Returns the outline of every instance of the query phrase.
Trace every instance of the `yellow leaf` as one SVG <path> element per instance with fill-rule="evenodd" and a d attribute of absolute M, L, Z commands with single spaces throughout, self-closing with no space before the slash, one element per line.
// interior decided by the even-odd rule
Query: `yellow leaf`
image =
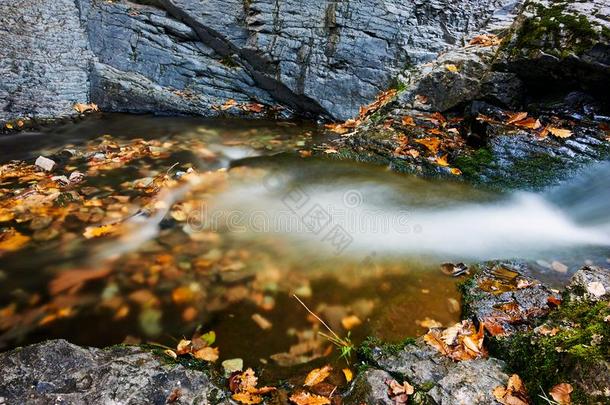
<path fill-rule="evenodd" d="M 233 99 L 229 99 L 221 106 L 221 110 L 225 111 L 237 105 L 238 103 Z"/>
<path fill-rule="evenodd" d="M 0 251 L 12 251 L 19 250 L 29 242 L 30 238 L 11 228 L 9 230 L 0 234 Z"/>
<path fill-rule="evenodd" d="M 449 166 L 449 164 L 447 160 L 448 155 L 446 154 L 444 155 L 436 158 L 436 164 L 440 166 L 445 167 Z"/>
<path fill-rule="evenodd" d="M 572 131 L 568 130 L 569 129 L 564 129 L 552 127 L 548 127 L 548 131 L 553 135 L 559 138 L 568 138 L 572 136 Z"/>
<path fill-rule="evenodd" d="M 462 173 L 460 169 L 458 168 L 451 168 L 450 171 L 453 175 L 461 175 Z"/>
<path fill-rule="evenodd" d="M 347 382 L 351 382 L 351 381 L 353 378 L 353 372 L 348 368 L 343 368 L 342 371 L 345 377 Z"/>
<path fill-rule="evenodd" d="M 315 369 L 309 372 L 305 379 L 304 386 L 312 386 L 322 382 L 329 376 L 332 370 L 331 366 L 326 365 L 325 367 Z"/>
<path fill-rule="evenodd" d="M 109 225 L 95 226 L 91 226 L 86 228 L 83 236 L 88 239 L 95 238 L 112 234 L 116 233 L 118 230 L 118 224 L 107 224 Z"/>
<path fill-rule="evenodd" d="M 446 70 L 447 70 L 454 73 L 458 72 L 458 67 L 454 64 L 446 64 L 445 66 Z"/>
<path fill-rule="evenodd" d="M 290 401 L 291 401 L 298 405 L 326 405 L 331 403 L 329 398 L 318 395 L 311 394 L 306 392 L 299 392 L 301 393 L 294 394 L 290 396 Z"/>

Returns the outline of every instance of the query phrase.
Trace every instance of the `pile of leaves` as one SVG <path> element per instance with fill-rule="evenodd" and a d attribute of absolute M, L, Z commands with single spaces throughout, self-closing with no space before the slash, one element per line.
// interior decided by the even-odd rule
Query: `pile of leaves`
<path fill-rule="evenodd" d="M 211 362 L 218 360 L 219 354 L 219 349 L 212 346 L 216 340 L 216 335 L 214 331 L 211 331 L 201 335 L 195 334 L 190 340 L 184 339 L 180 340 L 175 350 L 169 349 L 165 350 L 165 353 L 169 356 L 175 359 L 179 356 L 186 355 L 192 355 L 195 359 Z"/>
<path fill-rule="evenodd" d="M 338 386 L 325 382 L 333 370 L 331 366 L 327 365 L 326 366 L 312 370 L 307 375 L 303 383 L 303 387 L 298 389 L 289 397 L 290 401 L 297 405 L 324 405 L 331 404 L 333 396 Z M 345 377 L 351 379 L 351 371 L 344 371 Z"/>
<path fill-rule="evenodd" d="M 358 117 L 346 121 L 342 123 L 336 123 L 326 124 L 326 128 L 333 132 L 344 136 L 348 136 L 352 132 L 361 125 L 372 115 L 395 98 L 397 94 L 397 90 L 391 89 L 379 94 L 374 102 L 368 105 L 360 107 Z"/>
<path fill-rule="evenodd" d="M 276 388 L 268 386 L 258 387 L 258 380 L 253 369 L 249 368 L 243 372 L 236 372 L 231 375 L 229 379 L 229 388 L 232 393 L 232 397 L 234 400 L 246 405 L 253 404 L 257 404 L 263 402 L 263 396 L 272 392 L 276 391 Z"/>
<path fill-rule="evenodd" d="M 465 320 L 443 330 L 438 328 L 430 329 L 428 333 L 424 336 L 424 341 L 443 355 L 448 357 L 455 361 L 471 360 L 476 358 L 487 357 L 488 353 L 483 345 L 484 337 L 484 326 L 482 322 L 477 330 L 471 320 Z"/>
<path fill-rule="evenodd" d="M 401 384 L 394 380 L 387 380 L 386 383 L 389 387 L 388 391 L 388 395 L 394 404 L 395 405 L 403 405 L 408 403 L 408 398 L 415 392 L 414 387 L 405 381 Z"/>

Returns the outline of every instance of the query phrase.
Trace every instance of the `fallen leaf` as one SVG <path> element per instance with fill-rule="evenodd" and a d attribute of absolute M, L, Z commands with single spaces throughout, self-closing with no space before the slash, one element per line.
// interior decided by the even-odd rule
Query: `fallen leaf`
<path fill-rule="evenodd" d="M 449 164 L 447 160 L 448 156 L 447 154 L 437 157 L 435 161 L 437 165 L 442 166 L 440 167 L 445 167 L 449 166 Z"/>
<path fill-rule="evenodd" d="M 461 175 L 462 173 L 462 171 L 460 169 L 456 168 L 451 168 L 450 171 L 453 175 Z"/>
<path fill-rule="evenodd" d="M 571 384 L 565 383 L 559 383 L 550 389 L 549 393 L 553 399 L 562 405 L 566 405 L 571 404 L 571 393 L 573 392 L 573 388 Z"/>
<path fill-rule="evenodd" d="M 528 113 L 526 112 L 518 112 L 514 113 L 507 113 L 508 117 L 508 119 L 505 124 L 513 124 L 520 121 L 524 120 L 528 115 Z"/>
<path fill-rule="evenodd" d="M 237 105 L 238 104 L 234 99 L 230 99 L 228 100 L 219 108 L 223 111 L 227 110 Z"/>
<path fill-rule="evenodd" d="M 415 102 L 418 103 L 423 104 L 427 104 L 429 103 L 429 99 L 427 96 L 423 95 L 415 95 Z"/>
<path fill-rule="evenodd" d="M 456 73 L 458 72 L 458 67 L 454 64 L 446 64 L 445 67 L 446 70 L 451 72 Z"/>
<path fill-rule="evenodd" d="M 488 46 L 493 46 L 498 45 L 502 42 L 501 41 L 496 35 L 492 34 L 484 34 L 476 36 L 470 40 L 469 44 L 472 45 L 477 45 L 485 47 Z"/>
<path fill-rule="evenodd" d="M 353 378 L 353 372 L 348 368 L 343 368 L 342 371 L 344 375 L 347 382 L 351 382 L 351 381 Z"/>
<path fill-rule="evenodd" d="M 334 148 L 326 148 L 328 149 L 324 150 L 324 153 L 329 154 L 334 154 L 339 152 Z"/>
<path fill-rule="evenodd" d="M 416 124 L 412 116 L 404 116 L 402 119 L 402 124 L 405 126 L 415 126 Z"/>
<path fill-rule="evenodd" d="M 309 372 L 305 379 L 304 384 L 306 386 L 312 386 L 324 381 L 330 374 L 332 367 L 328 365 L 324 366 L 325 367 L 315 369 Z"/>
<path fill-rule="evenodd" d="M 432 137 L 428 137 L 430 138 L 416 139 L 415 142 L 421 144 L 427 148 L 431 153 L 435 154 L 438 152 L 441 142 L 438 138 Z"/>
<path fill-rule="evenodd" d="M 273 325 L 270 321 L 261 315 L 257 313 L 256 313 L 251 316 L 251 318 L 261 329 L 266 330 L 271 329 Z"/>
<path fill-rule="evenodd" d="M 358 317 L 354 315 L 352 315 L 342 318 L 341 323 L 344 329 L 349 330 L 350 330 L 362 324 L 362 322 Z"/>
<path fill-rule="evenodd" d="M 548 131 L 553 135 L 559 138 L 568 138 L 572 136 L 573 135 L 572 131 L 568 130 L 569 129 L 564 129 L 552 127 L 548 127 Z"/>
<path fill-rule="evenodd" d="M 9 228 L 7 231 L 0 233 L 0 252 L 5 251 L 15 251 L 20 249 L 26 245 L 30 241 L 30 237 L 24 235 L 12 228 Z"/>
<path fill-rule="evenodd" d="M 517 126 L 528 129 L 535 129 L 533 130 L 540 128 L 542 125 L 540 121 L 539 120 L 532 117 L 529 117 L 514 123 L 515 126 Z"/>
<path fill-rule="evenodd" d="M 110 224 L 99 226 L 91 226 L 86 228 L 83 234 L 84 238 L 90 239 L 110 235 L 115 234 L 119 231 L 120 227 L 118 223 Z"/>
<path fill-rule="evenodd" d="M 494 389 L 493 394 L 497 401 L 505 405 L 527 405 L 531 402 L 521 379 L 517 374 L 513 374 L 508 380 L 507 387 L 499 386 Z"/>
<path fill-rule="evenodd" d="M 219 357 L 219 352 L 218 348 L 206 347 L 203 348 L 198 350 L 193 353 L 193 356 L 198 359 L 210 362 L 215 362 Z"/>
<path fill-rule="evenodd" d="M 107 268 L 103 268 L 99 269 L 76 269 L 63 271 L 56 276 L 49 284 L 49 290 L 52 295 L 56 295 L 61 292 L 81 285 L 85 282 L 106 277 L 107 275 L 111 273 L 111 269 Z"/>
<path fill-rule="evenodd" d="M 250 392 L 239 392 L 232 395 L 233 399 L 239 402 L 247 405 L 252 404 L 258 404 L 260 403 L 264 400 L 261 396 L 254 394 Z"/>
<path fill-rule="evenodd" d="M 293 402 L 298 405 L 326 405 L 331 403 L 329 398 L 318 395 L 313 394 L 306 392 L 302 391 L 291 395 L 289 399 Z"/>
<path fill-rule="evenodd" d="M 442 323 L 428 317 L 426 317 L 423 321 L 417 320 L 416 321 L 417 324 L 422 327 L 427 329 L 438 328 L 442 327 Z"/>
<path fill-rule="evenodd" d="M 86 112 L 92 112 L 99 111 L 99 109 L 97 105 L 93 103 L 88 104 L 80 103 L 75 103 L 73 107 L 78 113 L 82 114 Z"/>

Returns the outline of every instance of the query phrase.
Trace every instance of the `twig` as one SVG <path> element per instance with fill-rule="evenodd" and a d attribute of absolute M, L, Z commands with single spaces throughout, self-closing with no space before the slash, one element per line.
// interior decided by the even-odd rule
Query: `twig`
<path fill-rule="evenodd" d="M 293 294 L 293 297 L 313 316 L 320 322 L 330 331 L 337 341 L 343 343 L 343 339 L 340 338 L 323 320 L 307 307 L 307 305 L 295 294 Z"/>

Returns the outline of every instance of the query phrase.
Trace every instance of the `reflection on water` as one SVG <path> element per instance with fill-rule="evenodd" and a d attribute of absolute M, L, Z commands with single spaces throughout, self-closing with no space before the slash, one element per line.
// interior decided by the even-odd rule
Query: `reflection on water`
<path fill-rule="evenodd" d="M 74 223 L 60 217 L 61 232 L 44 234 L 22 249 L 2 256 L 0 267 L 0 343 L 4 348 L 59 336 L 79 344 L 103 346 L 116 343 L 153 341 L 172 346 L 183 336 L 189 337 L 198 328 L 217 331 L 221 359 L 241 357 L 250 365 L 266 364 L 276 371 L 329 355 L 330 344 L 315 333 L 319 325 L 291 295 L 296 294 L 343 336 L 349 331 L 356 342 L 371 334 L 393 341 L 422 333 L 434 322 L 449 326 L 461 316 L 455 280 L 441 273 L 438 266 L 445 261 L 529 258 L 538 276 L 560 284 L 587 259 L 602 264 L 608 257 L 608 231 L 597 225 L 609 223 L 603 201 L 596 198 L 595 217 L 582 218 L 583 203 L 563 196 L 559 189 L 544 196 L 531 194 L 499 195 L 455 182 L 429 181 L 388 172 L 382 168 L 315 158 L 300 158 L 280 152 L 307 149 L 320 140 L 314 128 L 303 124 L 226 121 L 110 115 L 20 138 L 3 139 L 3 160 L 49 155 L 67 147 L 91 151 L 80 167 L 76 158 L 68 162 L 88 174 L 85 183 L 73 189 L 85 200 Z M 101 167 L 91 166 L 102 135 L 109 133 L 122 149 L 137 137 L 148 139 L 148 155 L 125 162 L 104 162 Z M 109 218 L 123 218 L 123 233 L 85 240 L 85 228 Z M 168 176 L 189 178 L 166 192 L 150 192 L 150 184 Z M 9 225 L 24 233 L 33 232 L 33 218 L 15 217 Z M 591 194 L 607 190 L 607 170 L 596 176 L 604 179 Z M 6 189 L 20 185 L 5 183 Z"/>

